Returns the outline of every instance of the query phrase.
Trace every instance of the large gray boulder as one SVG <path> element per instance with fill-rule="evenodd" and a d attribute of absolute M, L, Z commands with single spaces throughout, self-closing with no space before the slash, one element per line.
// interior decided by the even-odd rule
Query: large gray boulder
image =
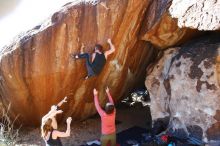
<path fill-rule="evenodd" d="M 208 141 L 215 140 L 220 140 L 220 111 L 220 85 L 219 79 L 220 74 L 219 70 L 220 64 L 219 58 L 220 52 L 220 35 L 210 37 L 200 38 L 178 48 L 172 48 L 165 51 L 163 56 L 152 69 L 148 68 L 148 74 L 145 82 L 151 97 L 151 111 L 153 120 L 154 120 L 168 116 L 172 118 L 177 117 L 185 126 L 196 125 L 203 129 L 203 138 Z"/>
<path fill-rule="evenodd" d="M 178 19 L 178 26 L 181 27 L 188 27 L 200 30 L 219 30 L 220 28 L 220 0 L 173 0 L 169 10 L 172 16 L 173 17 Z"/>

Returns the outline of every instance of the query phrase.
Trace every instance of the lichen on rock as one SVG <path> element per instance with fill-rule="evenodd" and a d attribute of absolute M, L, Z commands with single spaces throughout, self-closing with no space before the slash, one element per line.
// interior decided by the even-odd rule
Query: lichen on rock
<path fill-rule="evenodd" d="M 217 72 L 217 66 L 220 65 L 216 62 L 216 58 L 220 55 L 218 51 L 220 43 L 219 36 L 220 35 L 201 37 L 188 43 L 184 45 L 179 48 L 173 48 L 166 50 L 164 56 L 162 57 L 154 68 L 152 72 L 148 74 L 145 82 L 150 94 L 152 103 L 151 104 L 152 119 L 162 118 L 167 116 L 172 117 L 178 117 L 186 126 L 193 125 L 197 125 L 203 129 L 203 135 L 204 139 L 208 137 L 208 140 L 216 140 L 215 138 L 220 136 L 217 131 L 220 129 L 215 126 L 214 129 L 212 126 L 220 122 L 220 121 L 215 118 L 217 112 L 220 108 L 220 85 L 218 81 L 219 72 Z M 207 133 L 207 131 L 211 131 L 211 128 L 213 132 Z"/>
<path fill-rule="evenodd" d="M 219 30 L 220 28 L 220 0 L 173 0 L 172 3 L 172 4 L 169 9 L 170 12 L 172 17 L 178 19 L 178 25 L 180 28 L 187 27 L 188 27 L 200 30 Z"/>

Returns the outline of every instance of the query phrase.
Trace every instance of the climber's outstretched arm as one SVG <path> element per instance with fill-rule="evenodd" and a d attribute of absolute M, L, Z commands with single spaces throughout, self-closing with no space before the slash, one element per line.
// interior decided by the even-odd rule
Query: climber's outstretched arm
<path fill-rule="evenodd" d="M 67 96 L 65 96 L 63 100 L 60 101 L 57 105 L 58 107 L 62 106 L 63 103 L 67 102 Z"/>
<path fill-rule="evenodd" d="M 62 113 L 64 111 L 60 110 L 56 111 L 58 110 L 51 110 L 42 118 L 42 122 L 44 122 L 48 120 L 50 117 L 52 119 L 54 117 L 58 114 Z"/>
<path fill-rule="evenodd" d="M 107 41 L 110 46 L 110 50 L 106 51 L 105 54 L 105 55 L 106 60 L 108 56 L 114 52 L 115 52 L 115 47 L 112 42 L 111 39 L 107 39 L 109 40 Z"/>
<path fill-rule="evenodd" d="M 104 111 L 102 109 L 99 103 L 98 96 L 98 92 L 94 87 L 93 92 L 94 96 L 94 100 L 95 106 L 100 116 L 103 116 L 104 115 Z"/>
<path fill-rule="evenodd" d="M 106 93 L 108 97 L 110 104 L 111 102 L 114 106 L 114 102 L 109 90 L 108 86 L 106 89 Z"/>

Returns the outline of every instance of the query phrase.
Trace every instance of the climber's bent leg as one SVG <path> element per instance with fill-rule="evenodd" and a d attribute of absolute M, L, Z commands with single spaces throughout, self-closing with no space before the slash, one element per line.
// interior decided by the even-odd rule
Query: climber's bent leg
<path fill-rule="evenodd" d="M 92 69 L 92 65 L 90 61 L 90 55 L 87 53 L 82 53 L 84 54 L 79 54 L 78 57 L 81 58 L 85 58 L 86 60 L 87 75 L 88 76 L 84 79 L 88 79 L 87 78 L 95 75 L 94 71 Z"/>

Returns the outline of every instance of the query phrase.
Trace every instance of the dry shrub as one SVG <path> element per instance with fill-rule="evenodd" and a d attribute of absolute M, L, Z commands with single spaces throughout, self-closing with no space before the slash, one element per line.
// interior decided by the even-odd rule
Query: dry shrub
<path fill-rule="evenodd" d="M 11 105 L 9 104 L 7 108 L 6 109 L 2 109 L 1 114 L 2 116 L 0 122 L 0 145 L 4 145 L 13 146 L 17 143 L 18 139 L 19 131 L 21 127 L 20 125 L 17 129 L 15 126 L 15 121 L 17 120 L 18 116 L 13 120 L 11 120 L 10 116 L 9 118 L 9 113 Z"/>

